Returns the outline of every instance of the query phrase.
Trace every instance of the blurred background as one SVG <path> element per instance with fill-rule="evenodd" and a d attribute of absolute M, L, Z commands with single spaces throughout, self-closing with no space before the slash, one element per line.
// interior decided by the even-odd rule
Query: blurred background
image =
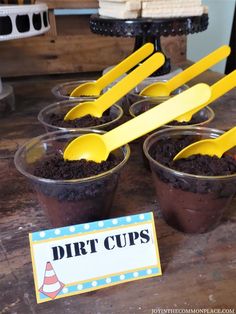
<path fill-rule="evenodd" d="M 209 25 L 207 30 L 200 33 L 187 36 L 187 58 L 190 60 L 196 61 L 205 55 L 209 53 L 218 47 L 224 44 L 229 44 L 231 36 L 231 29 L 232 31 L 232 39 L 231 46 L 236 40 L 236 29 L 232 29 L 235 12 L 235 0 L 202 0 L 202 3 L 208 6 L 209 12 Z M 226 64 L 226 60 L 225 60 L 211 68 L 221 73 L 225 73 Z"/>
<path fill-rule="evenodd" d="M 34 37 L 7 41 L 0 41 L 0 77 L 12 77 L 34 75 L 88 72 L 94 72 L 101 71 L 108 67 L 117 63 L 133 51 L 134 43 L 134 38 L 121 38 L 92 34 L 89 27 L 89 16 L 97 12 L 98 0 L 47 0 L 43 1 L 25 0 L 0 0 L 1 4 L 13 4 L 46 3 L 49 8 L 49 18 L 51 29 L 46 33 L 42 35 Z M 236 42 L 235 37 L 235 31 L 233 27 L 235 4 L 235 0 L 202 0 L 203 4 L 207 5 L 209 9 L 209 25 L 207 30 L 203 32 L 186 36 L 166 37 L 161 39 L 163 51 L 170 57 L 173 64 L 180 65 L 187 59 L 195 61 L 222 45 Z M 214 70 L 224 73 L 227 65 L 225 60 L 215 66 Z M 228 65 L 229 71 L 235 68 L 235 62 L 232 55 Z"/>

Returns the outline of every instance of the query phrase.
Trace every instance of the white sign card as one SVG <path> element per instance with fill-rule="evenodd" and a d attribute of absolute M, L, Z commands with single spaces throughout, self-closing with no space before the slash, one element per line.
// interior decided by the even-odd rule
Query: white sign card
<path fill-rule="evenodd" d="M 29 234 L 32 261 L 36 294 L 37 302 L 40 303 L 64 297 L 82 293 L 130 281 L 161 275 L 161 268 L 153 214 L 152 212 L 129 216 L 71 226 L 37 232 Z"/>

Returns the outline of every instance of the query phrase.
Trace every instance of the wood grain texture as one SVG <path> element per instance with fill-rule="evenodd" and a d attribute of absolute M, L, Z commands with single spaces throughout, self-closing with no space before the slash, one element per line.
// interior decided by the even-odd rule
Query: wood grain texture
<path fill-rule="evenodd" d="M 57 27 L 56 18 L 54 14 L 53 10 L 48 10 L 48 16 L 50 27 L 49 31 L 46 33 L 44 34 L 47 36 L 57 36 Z"/>
<path fill-rule="evenodd" d="M 170 37 L 161 37 L 161 44 L 163 48 L 163 52 L 170 58 L 171 58 L 171 62 L 176 65 L 178 65 L 183 62 L 186 61 L 186 53 L 187 49 L 186 45 L 187 43 L 186 36 L 177 36 L 173 37 L 169 36 Z"/>
<path fill-rule="evenodd" d="M 173 229 L 166 224 L 161 216 L 152 183 L 150 172 L 144 167 L 139 144 L 132 144 L 130 159 L 121 176 L 116 196 L 112 208 L 112 217 L 134 214 L 150 211 L 154 211 L 161 260 L 163 271 L 163 276 L 146 279 L 123 284 L 100 290 L 37 305 L 35 297 L 28 238 L 28 233 L 49 228 L 49 224 L 43 211 L 39 206 L 29 185 L 25 178 L 16 171 L 13 162 L 13 156 L 17 146 L 35 136 L 44 133 L 44 129 L 39 124 L 36 117 L 40 109 L 55 100 L 51 94 L 50 89 L 58 83 L 77 79 L 93 78 L 85 73 L 82 77 L 63 76 L 59 79 L 52 77 L 27 78 L 20 80 L 11 80 L 16 96 L 16 111 L 9 116 L 0 119 L 2 144 L 7 143 L 11 157 L 5 158 L 0 158 L 0 252 L 0 313 L 63 314 L 67 313 L 78 314 L 130 314 L 143 313 L 147 314 L 156 313 L 157 309 L 203 309 L 220 309 L 228 308 L 235 309 L 236 291 L 235 281 L 236 263 L 236 198 L 225 214 L 219 226 L 212 231 L 205 234 L 191 235 L 181 233 Z M 235 108 L 236 90 L 233 90 L 211 106 L 215 109 L 216 118 L 210 125 L 218 128 L 229 129 L 236 124 L 236 113 Z M 207 71 L 191 84 L 202 81 L 211 84 L 218 80 L 222 76 L 211 71 Z M 4 154 L 4 150 L 0 150 L 0 154 Z"/>
<path fill-rule="evenodd" d="M 67 1 L 59 0 L 37 0 L 36 3 L 46 3 L 51 10 L 51 8 L 60 9 L 81 9 L 94 8 L 98 8 L 98 1 L 96 0 L 65 0 Z"/>
<path fill-rule="evenodd" d="M 93 34 L 88 35 L 86 33 L 79 35 L 50 36 L 34 37 L 30 39 L 14 40 L 0 43 L 0 65 L 2 77 L 25 76 L 30 75 L 64 73 L 70 73 L 96 71 L 101 71 L 107 67 L 118 63 L 127 56 L 132 53 L 133 47 L 134 39 L 130 38 L 112 38 L 100 36 Z M 186 44 L 184 40 L 179 41 L 177 38 L 173 38 L 165 42 L 167 46 L 163 45 L 164 51 L 166 46 L 167 56 L 171 57 L 172 62 L 177 65 L 185 59 L 185 50 Z M 61 26 L 56 29 L 61 32 Z M 16 59 L 16 55 L 21 57 Z"/>
<path fill-rule="evenodd" d="M 0 43 L 0 64 L 2 77 L 17 76 L 22 76 L 39 74 L 68 73 L 91 71 L 100 71 L 110 65 L 115 64 L 120 61 L 132 52 L 133 39 L 112 39 L 103 37 L 99 39 L 94 35 L 89 36 L 83 35 L 72 36 L 71 35 L 54 37 L 44 36 L 43 41 L 40 37 L 36 37 L 29 39 L 23 39 L 20 41 L 9 41 L 7 45 Z M 21 57 L 16 59 L 16 55 Z"/>
<path fill-rule="evenodd" d="M 5 42 L 0 42 L 0 60 L 1 76 L 5 77 L 65 73 L 70 73 L 94 71 L 101 71 L 105 68 L 118 63 L 127 56 L 132 53 L 134 45 L 134 38 L 128 38 L 106 37 L 91 33 L 89 26 L 89 16 L 56 16 L 56 19 L 51 10 L 49 16 L 51 24 L 51 30 L 45 35 L 17 40 L 13 40 Z M 174 37 L 162 38 L 163 45 L 163 50 L 171 59 L 173 63 L 177 64 L 186 60 L 186 39 L 183 35 L 182 37 Z"/>

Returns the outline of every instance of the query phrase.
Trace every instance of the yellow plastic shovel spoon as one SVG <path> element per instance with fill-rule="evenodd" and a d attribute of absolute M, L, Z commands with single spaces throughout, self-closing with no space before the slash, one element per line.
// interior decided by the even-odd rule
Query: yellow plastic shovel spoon
<path fill-rule="evenodd" d="M 102 90 L 107 86 L 136 65 L 154 52 L 154 45 L 150 43 L 147 43 L 133 53 L 105 74 L 95 82 L 90 82 L 82 84 L 74 89 L 69 96 L 76 97 L 85 95 L 88 96 L 99 96 Z"/>
<path fill-rule="evenodd" d="M 157 69 L 164 64 L 164 55 L 161 53 L 155 53 L 144 62 L 115 85 L 105 93 L 98 98 L 94 101 L 92 101 L 81 103 L 74 107 L 68 112 L 64 118 L 64 120 L 71 120 L 82 117 L 88 114 L 97 117 L 101 117 L 103 113 L 107 109 L 120 99 L 137 85 Z"/>
<path fill-rule="evenodd" d="M 212 90 L 211 97 L 207 102 L 207 103 L 200 107 L 182 115 L 176 119 L 177 121 L 181 122 L 186 121 L 190 121 L 193 115 L 194 114 L 209 104 L 225 94 L 226 93 L 235 87 L 236 87 L 236 70 L 235 70 L 229 74 L 211 86 L 211 92 Z"/>
<path fill-rule="evenodd" d="M 150 85 L 144 88 L 140 93 L 140 95 L 147 96 L 155 97 L 160 96 L 168 96 L 174 90 L 180 86 L 184 84 L 200 74 L 212 66 L 228 56 L 230 53 L 230 46 L 224 45 L 217 49 L 186 69 L 169 80 L 165 82 L 157 82 Z"/>
<path fill-rule="evenodd" d="M 135 139 L 171 121 L 176 117 L 183 113 L 198 107 L 204 103 L 210 98 L 211 94 L 209 86 L 201 83 L 172 98 L 134 118 L 114 129 L 102 135 L 96 134 L 89 134 L 83 135 L 70 142 L 64 152 L 64 160 L 76 160 L 83 159 L 92 160 L 96 162 L 100 162 L 107 159 L 110 152 Z"/>
<path fill-rule="evenodd" d="M 207 139 L 201 140 L 190 145 L 185 148 L 178 153 L 174 158 L 174 160 L 176 160 L 182 158 L 186 158 L 194 154 L 198 154 L 214 156 L 214 155 L 220 158 L 223 154 L 223 153 L 232 148 L 236 145 L 236 127 L 233 128 L 222 135 L 214 139 Z"/>

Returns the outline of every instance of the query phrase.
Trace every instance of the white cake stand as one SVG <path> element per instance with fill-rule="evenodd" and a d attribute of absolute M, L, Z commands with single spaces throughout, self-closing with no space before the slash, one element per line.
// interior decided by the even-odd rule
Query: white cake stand
<path fill-rule="evenodd" d="M 30 37 L 42 34 L 48 31 L 50 28 L 48 17 L 48 8 L 46 4 L 37 4 L 33 5 L 0 5 L 0 41 L 4 41 L 23 38 Z M 0 76 L 0 116 L 15 109 L 15 101 L 14 92 L 12 86 L 2 83 Z"/>

